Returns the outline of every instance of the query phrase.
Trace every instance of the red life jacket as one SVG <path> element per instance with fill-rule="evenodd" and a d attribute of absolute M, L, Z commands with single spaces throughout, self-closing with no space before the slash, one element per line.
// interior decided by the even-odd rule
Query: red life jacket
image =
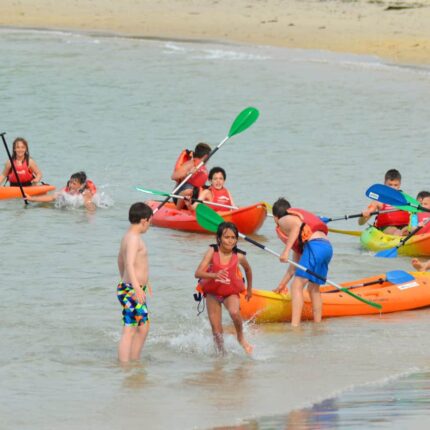
<path fill-rule="evenodd" d="M 319 231 L 328 234 L 328 230 L 327 226 L 320 218 L 313 214 L 309 212 L 302 209 L 295 208 L 291 208 L 287 210 L 287 215 L 293 215 L 298 217 L 302 222 L 298 239 L 294 243 L 292 247 L 293 251 L 299 254 L 303 253 L 303 247 L 305 243 L 309 240 L 313 233 Z M 282 230 L 276 225 L 276 233 L 283 243 L 287 242 L 288 238 Z"/>
<path fill-rule="evenodd" d="M 418 217 L 418 223 L 422 223 L 426 221 L 427 219 L 427 221 L 424 225 L 417 233 L 418 234 L 425 234 L 430 233 L 430 219 L 429 221 L 430 216 L 430 212 L 421 212 L 416 214 Z"/>
<path fill-rule="evenodd" d="M 84 187 L 77 191 L 81 193 L 84 192 L 86 188 L 87 189 L 94 195 L 97 191 L 97 189 L 93 181 L 89 180 L 86 180 Z M 65 191 L 66 193 L 70 193 L 70 190 L 68 185 L 62 190 Z"/>
<path fill-rule="evenodd" d="M 228 190 L 225 188 L 220 189 L 222 190 L 218 190 L 211 186 L 209 189 L 211 191 L 212 195 L 212 202 L 225 205 L 232 206 L 232 204 Z M 218 206 L 211 206 L 212 209 L 216 211 L 224 211 L 229 209 Z"/>
<path fill-rule="evenodd" d="M 217 245 L 211 245 L 214 249 L 214 253 L 209 267 L 207 272 L 216 273 L 222 270 L 226 270 L 228 273 L 228 278 L 230 279 L 230 283 L 226 284 L 214 279 L 201 279 L 199 282 L 201 289 L 205 294 L 212 294 L 218 296 L 226 297 L 234 294 L 238 294 L 245 290 L 245 284 L 238 262 L 238 252 L 245 253 L 237 249 L 233 251 L 230 261 L 223 266 L 220 261 L 219 251 Z"/>
<path fill-rule="evenodd" d="M 13 160 L 13 163 L 17 172 L 19 179 L 21 183 L 26 183 L 31 182 L 34 178 L 33 172 L 31 170 L 28 165 L 26 160 L 24 159 L 21 165 L 17 165 L 17 160 Z M 11 183 L 18 183 L 15 173 L 12 166 L 8 175 L 8 181 Z"/>
<path fill-rule="evenodd" d="M 378 214 L 373 225 L 377 228 L 382 228 L 390 226 L 405 226 L 409 224 L 409 214 L 407 211 L 403 211 L 399 210 L 400 211 L 396 211 L 382 214 Z M 383 204 L 382 211 L 387 210 L 394 209 L 392 205 Z"/>

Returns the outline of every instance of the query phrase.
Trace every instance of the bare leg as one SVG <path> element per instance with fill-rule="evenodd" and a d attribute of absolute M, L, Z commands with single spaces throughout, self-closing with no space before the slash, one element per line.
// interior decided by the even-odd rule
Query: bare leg
<path fill-rule="evenodd" d="M 182 199 L 178 199 L 176 205 L 177 209 L 181 209 L 185 208 L 190 209 L 192 202 L 189 202 Z M 189 197 L 191 200 L 193 193 L 193 189 L 187 189 L 178 194 L 185 197 Z"/>
<path fill-rule="evenodd" d="M 294 327 L 299 327 L 300 323 L 303 306 L 303 291 L 304 287 L 308 281 L 308 279 L 296 276 L 293 281 L 291 286 L 292 308 L 292 318 L 291 325 Z"/>
<path fill-rule="evenodd" d="M 133 337 L 131 346 L 130 359 L 133 360 L 139 360 L 141 353 L 143 347 L 147 336 L 149 331 L 150 324 L 148 320 L 145 324 L 141 324 L 137 329 Z"/>
<path fill-rule="evenodd" d="M 411 262 L 412 266 L 418 271 L 425 271 L 429 269 L 430 267 L 430 260 L 423 262 L 416 258 L 413 258 Z"/>
<path fill-rule="evenodd" d="M 225 298 L 224 303 L 225 306 L 228 311 L 233 322 L 236 330 L 237 339 L 239 343 L 243 348 L 247 354 L 251 354 L 253 351 L 253 346 L 251 345 L 245 340 L 243 332 L 243 325 L 242 318 L 240 312 L 240 298 L 236 295 L 232 295 Z"/>
<path fill-rule="evenodd" d="M 398 236 L 402 236 L 402 230 L 399 230 L 397 227 L 391 226 L 388 227 L 384 229 L 384 234 L 386 234 Z"/>
<path fill-rule="evenodd" d="M 134 335 L 138 327 L 128 326 L 124 326 L 121 338 L 118 347 L 118 358 L 120 362 L 125 363 L 130 361 L 131 355 L 131 347 L 133 340 Z"/>
<path fill-rule="evenodd" d="M 211 295 L 207 295 L 206 300 L 207 310 L 209 321 L 211 325 L 213 337 L 215 345 L 217 352 L 223 355 L 225 354 L 224 344 L 223 339 L 222 316 L 222 310 L 221 305 L 217 299 Z"/>
<path fill-rule="evenodd" d="M 322 316 L 322 302 L 321 295 L 319 287 L 319 285 L 314 283 L 309 282 L 308 285 L 308 292 L 311 300 L 313 313 L 313 318 L 314 322 L 319 323 L 321 322 Z"/>

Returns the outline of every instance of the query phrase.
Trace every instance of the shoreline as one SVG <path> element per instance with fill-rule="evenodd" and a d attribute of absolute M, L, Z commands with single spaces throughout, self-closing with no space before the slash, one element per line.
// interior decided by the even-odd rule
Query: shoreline
<path fill-rule="evenodd" d="M 358 0 L 354 1 L 338 0 L 317 1 L 313 0 L 236 0 L 233 5 L 224 0 L 143 0 L 139 1 L 125 0 L 119 3 L 114 0 L 76 0 L 73 4 L 59 5 L 50 0 L 0 0 L 0 27 L 22 29 L 89 32 L 147 39 L 233 43 L 318 50 L 365 55 L 372 55 L 401 64 L 430 65 L 430 0 L 413 1 Z"/>

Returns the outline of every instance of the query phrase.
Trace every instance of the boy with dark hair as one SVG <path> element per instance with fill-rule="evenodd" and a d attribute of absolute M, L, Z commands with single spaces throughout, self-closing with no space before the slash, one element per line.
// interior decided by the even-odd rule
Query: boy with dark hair
<path fill-rule="evenodd" d="M 383 231 L 387 234 L 396 235 L 402 235 L 403 229 L 409 225 L 409 214 L 405 211 L 398 210 L 377 215 L 374 224 L 375 227 Z M 372 212 L 379 211 L 385 211 L 395 209 L 391 206 L 377 201 L 372 201 L 366 209 L 362 212 L 362 216 L 358 220 L 358 224 L 361 225 L 365 224 L 370 218 Z M 397 190 L 400 190 L 401 186 L 401 175 L 399 171 L 395 169 L 390 169 L 385 173 L 384 180 L 385 185 Z"/>
<path fill-rule="evenodd" d="M 290 250 L 293 250 L 293 260 L 323 278 L 327 277 L 328 269 L 333 253 L 332 247 L 327 238 L 328 227 L 315 215 L 302 209 L 292 208 L 289 202 L 284 198 L 279 198 L 273 205 L 272 211 L 276 225 L 277 234 L 285 244 L 285 248 L 280 257 L 281 262 L 288 263 Z M 287 271 L 275 292 L 282 293 L 287 291 L 287 284 L 294 277 L 291 287 L 292 311 L 292 319 L 291 323 L 293 327 L 298 327 L 300 323 L 303 305 L 303 289 L 307 286 L 312 305 L 314 322 L 320 322 L 322 317 L 322 301 L 319 287 L 324 281 L 290 264 Z"/>
<path fill-rule="evenodd" d="M 175 181 L 179 184 L 181 182 L 191 173 L 192 175 L 185 184 L 183 184 L 179 190 L 175 193 L 190 198 L 191 200 L 195 188 L 199 189 L 204 186 L 208 178 L 208 172 L 206 166 L 204 165 L 197 169 L 197 167 L 202 161 L 206 160 L 212 148 L 206 143 L 200 143 L 196 145 L 194 152 L 183 152 L 184 156 L 189 157 L 186 161 L 180 156 L 177 162 L 174 170 L 172 174 L 171 179 Z M 185 205 L 190 206 L 190 200 L 185 201 L 179 198 L 176 203 L 179 210 Z"/>
<path fill-rule="evenodd" d="M 118 348 L 118 355 L 119 361 L 124 363 L 133 360 L 138 360 L 149 330 L 149 323 L 148 310 L 146 302 L 146 293 L 149 285 L 148 276 L 148 266 L 147 249 L 141 237 L 149 228 L 152 215 L 152 209 L 144 203 L 138 202 L 131 206 L 129 212 L 129 220 L 131 225 L 121 241 L 118 257 L 118 265 L 121 281 L 117 287 L 117 296 L 122 307 L 123 323 L 124 327 Z"/>

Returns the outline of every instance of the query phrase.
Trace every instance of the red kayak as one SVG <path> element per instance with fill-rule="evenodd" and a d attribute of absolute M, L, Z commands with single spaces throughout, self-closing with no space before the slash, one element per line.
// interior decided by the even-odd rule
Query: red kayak
<path fill-rule="evenodd" d="M 155 226 L 193 232 L 206 233 L 210 233 L 204 229 L 197 223 L 195 211 L 186 210 L 184 209 L 178 210 L 173 202 L 168 202 L 161 209 L 156 212 L 152 219 L 152 224 Z M 232 210 L 217 212 L 225 221 L 233 222 L 237 227 L 241 233 L 247 235 L 255 233 L 262 225 L 267 215 L 267 209 L 264 203 L 259 202 L 253 205 Z M 161 202 L 151 200 L 146 202 L 153 210 L 160 205 Z"/>
<path fill-rule="evenodd" d="M 37 185 L 35 186 L 23 187 L 24 193 L 28 196 L 33 196 L 45 194 L 49 191 L 55 190 L 55 186 L 49 185 Z M 5 187 L 0 187 L 0 199 L 7 199 L 22 198 L 22 194 L 20 188 L 15 186 L 11 187 L 7 186 Z"/>

